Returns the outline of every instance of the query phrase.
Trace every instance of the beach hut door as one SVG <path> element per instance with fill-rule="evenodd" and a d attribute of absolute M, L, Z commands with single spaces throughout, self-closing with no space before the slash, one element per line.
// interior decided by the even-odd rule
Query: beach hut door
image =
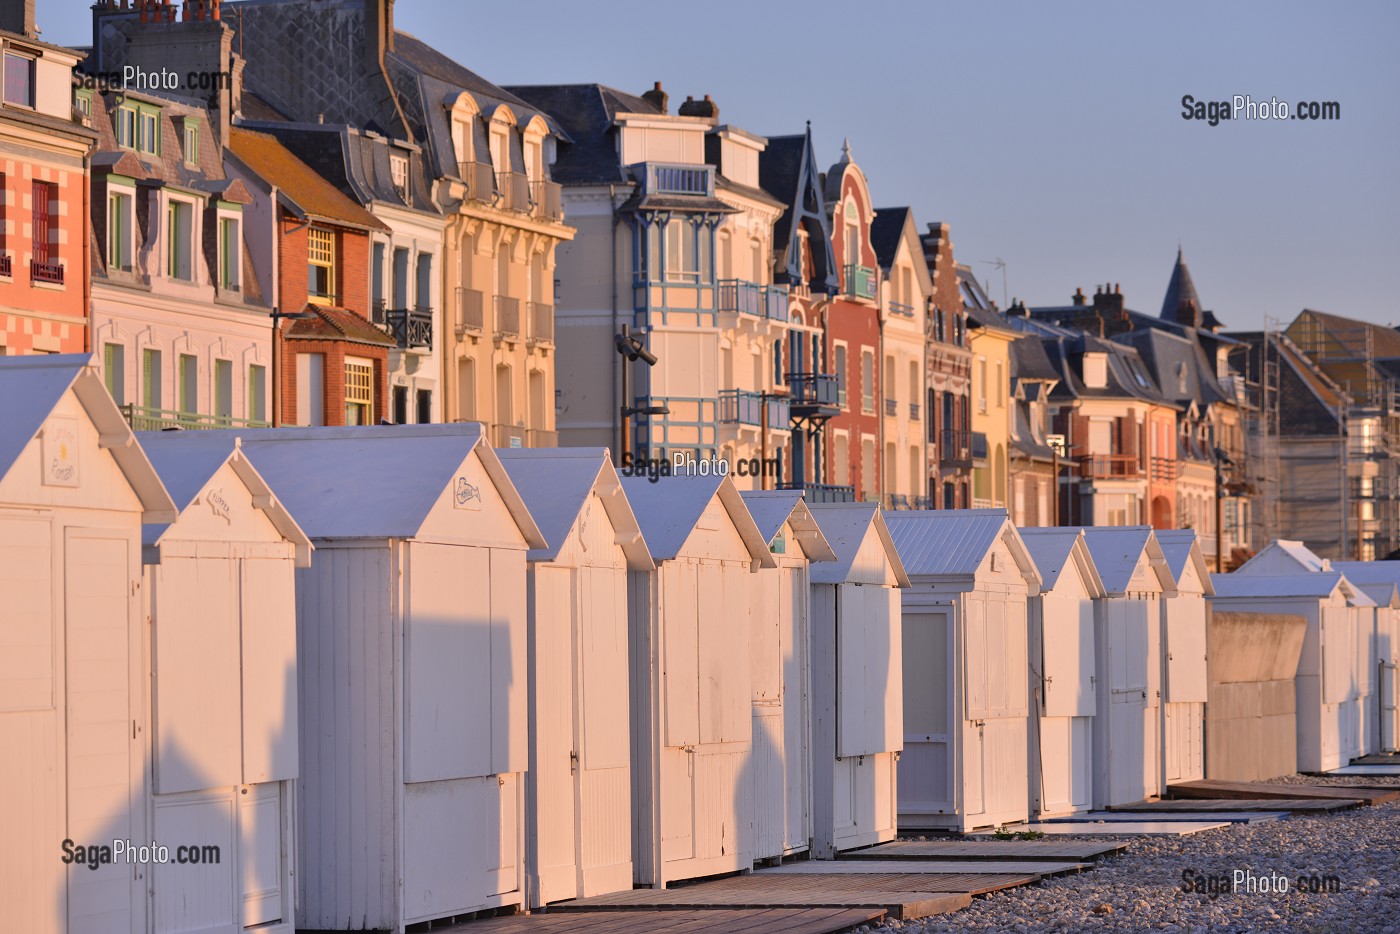
<path fill-rule="evenodd" d="M 1386 752 L 1400 751 L 1400 678 L 1400 671 L 1395 663 L 1381 662 L 1381 740 L 1382 750 Z"/>
<path fill-rule="evenodd" d="M 588 621 L 587 632 L 576 627 L 574 640 L 579 658 L 576 707 L 578 711 L 576 753 L 571 762 L 578 829 L 573 840 L 581 890 L 584 896 L 627 888 L 632 879 L 630 823 L 617 817 L 631 808 L 603 805 L 607 802 L 627 801 L 630 785 L 627 600 L 625 570 L 585 567 L 580 571 L 581 599 Z"/>

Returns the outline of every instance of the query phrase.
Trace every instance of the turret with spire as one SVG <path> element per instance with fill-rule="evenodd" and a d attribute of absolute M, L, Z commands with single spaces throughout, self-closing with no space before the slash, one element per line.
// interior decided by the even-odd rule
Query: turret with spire
<path fill-rule="evenodd" d="M 1203 320 L 1202 307 L 1180 246 L 1159 317 L 1195 328 L 1202 328 Z"/>

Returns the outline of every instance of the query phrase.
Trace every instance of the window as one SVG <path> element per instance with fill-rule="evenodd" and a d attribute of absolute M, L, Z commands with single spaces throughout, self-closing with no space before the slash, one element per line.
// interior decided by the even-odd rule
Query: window
<path fill-rule="evenodd" d="M 58 229 L 55 222 L 57 187 L 54 183 L 35 181 L 32 187 L 32 275 L 37 280 L 62 284 L 63 276 L 59 261 L 57 246 Z"/>
<path fill-rule="evenodd" d="M 834 451 L 833 476 L 837 485 L 846 486 L 851 485 L 851 479 L 848 436 L 844 434 L 837 434 L 834 440 Z"/>
<path fill-rule="evenodd" d="M 158 136 L 159 120 L 156 114 L 141 111 L 138 115 L 138 130 L 137 149 L 141 152 L 154 155 L 159 153 L 159 140 Z"/>
<path fill-rule="evenodd" d="M 195 355 L 181 354 L 178 360 L 178 406 L 180 411 L 186 413 L 198 413 L 198 359 Z"/>
<path fill-rule="evenodd" d="M 109 195 L 108 204 L 107 237 L 107 262 L 109 270 L 131 271 L 132 263 L 131 233 L 132 229 L 132 196 L 128 194 L 114 193 Z"/>
<path fill-rule="evenodd" d="M 1006 381 L 1004 375 L 1004 366 L 1002 360 L 997 360 L 995 364 L 995 381 L 996 401 L 997 407 L 1005 407 L 1006 403 Z"/>
<path fill-rule="evenodd" d="M 199 140 L 197 123 L 187 120 L 183 125 L 184 145 L 184 159 L 187 164 L 194 165 L 199 164 L 199 149 L 198 144 Z"/>
<path fill-rule="evenodd" d="M 976 369 L 976 377 L 978 389 L 978 411 L 981 413 L 987 413 L 987 370 L 985 358 L 979 356 L 976 361 L 975 365 Z"/>
<path fill-rule="evenodd" d="M 416 276 L 414 305 L 419 310 L 427 310 L 431 307 L 432 287 L 432 264 L 433 256 L 429 253 L 417 253 L 415 266 Z M 540 297 L 536 292 L 534 297 L 537 301 Z"/>
<path fill-rule="evenodd" d="M 666 277 L 668 281 L 680 281 L 693 282 L 699 279 L 699 268 L 696 251 L 696 226 L 685 219 L 673 219 L 666 227 Z"/>
<path fill-rule="evenodd" d="M 248 418 L 255 421 L 262 422 L 267 421 L 266 406 L 266 368 L 260 365 L 250 365 L 248 373 Z"/>
<path fill-rule="evenodd" d="M 847 347 L 839 344 L 834 346 L 834 367 L 837 386 L 837 398 L 838 404 L 843 410 L 847 405 L 848 380 L 847 367 Z"/>
<path fill-rule="evenodd" d="M 144 349 L 142 359 L 142 403 L 145 408 L 159 410 L 162 406 L 162 356 L 160 350 Z"/>
<path fill-rule="evenodd" d="M 90 92 L 79 92 L 75 94 L 75 103 L 79 110 L 83 113 L 86 118 L 90 118 L 92 114 L 92 98 Z"/>
<path fill-rule="evenodd" d="M 409 307 L 409 278 L 408 274 L 409 264 L 409 250 L 405 248 L 396 248 L 393 253 L 393 309 L 405 309 Z"/>
<path fill-rule="evenodd" d="M 239 232 L 239 220 L 232 218 L 221 218 L 219 224 L 219 283 L 222 290 L 237 291 L 240 287 L 240 254 L 241 240 Z"/>
<path fill-rule="evenodd" d="M 227 421 L 232 418 L 233 376 L 232 372 L 233 366 L 231 360 L 214 360 L 214 406 L 213 415 L 222 420 Z"/>
<path fill-rule="evenodd" d="M 336 297 L 333 293 L 335 270 L 335 239 L 332 231 L 313 227 L 308 232 L 308 300 L 314 304 L 329 305 L 334 303 Z"/>
<path fill-rule="evenodd" d="M 1107 381 L 1107 357 L 1105 353 L 1086 353 L 1083 357 L 1083 380 L 1086 387 L 1091 388 L 1105 388 Z"/>
<path fill-rule="evenodd" d="M 406 157 L 391 154 L 390 158 L 391 180 L 393 186 L 400 199 L 407 204 L 408 198 L 407 194 L 408 178 L 408 161 Z"/>
<path fill-rule="evenodd" d="M 167 232 L 167 274 L 172 278 L 188 281 L 193 280 L 192 259 L 192 228 L 193 206 L 186 202 L 172 200 L 169 204 L 167 215 L 168 219 Z"/>
<path fill-rule="evenodd" d="M 863 350 L 861 363 L 862 393 L 862 413 L 867 414 L 874 414 L 876 410 L 875 373 L 874 353 L 870 350 Z"/>
<path fill-rule="evenodd" d="M 432 392 L 428 390 L 418 390 L 416 393 L 417 423 L 422 424 L 427 424 L 432 422 Z"/>
<path fill-rule="evenodd" d="M 375 242 L 372 247 L 371 276 L 371 292 L 372 320 L 377 324 L 384 324 L 385 295 L 384 267 L 386 251 L 386 245 L 381 242 Z"/>
<path fill-rule="evenodd" d="M 109 393 L 118 406 L 125 405 L 124 347 L 120 344 L 106 343 L 103 349 L 103 366 L 104 382 Z"/>
<path fill-rule="evenodd" d="M 303 353 L 296 356 L 296 418 L 299 425 L 318 427 L 325 425 L 325 397 L 324 393 L 325 355 L 317 353 Z"/>
<path fill-rule="evenodd" d="M 118 109 L 114 123 L 117 144 L 125 148 L 132 149 L 136 148 L 136 112 L 133 108 L 123 107 Z"/>
<path fill-rule="evenodd" d="M 7 51 L 4 55 L 3 81 L 4 85 L 3 99 L 5 103 L 29 107 L 34 107 L 34 63 L 33 59 Z"/>
<path fill-rule="evenodd" d="M 367 359 L 347 357 L 345 363 L 344 395 L 345 399 L 345 425 L 373 425 L 373 394 L 374 374 L 373 361 Z"/>

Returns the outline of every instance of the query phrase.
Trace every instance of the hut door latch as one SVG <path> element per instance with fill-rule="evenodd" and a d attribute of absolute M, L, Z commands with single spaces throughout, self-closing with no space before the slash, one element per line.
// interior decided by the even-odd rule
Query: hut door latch
<path fill-rule="evenodd" d="M 579 758 L 577 750 L 571 750 L 569 755 L 570 761 L 570 767 L 571 775 L 577 773 Z"/>

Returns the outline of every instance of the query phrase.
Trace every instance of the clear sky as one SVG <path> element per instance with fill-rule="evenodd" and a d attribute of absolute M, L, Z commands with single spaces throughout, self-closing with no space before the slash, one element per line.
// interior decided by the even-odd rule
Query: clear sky
<path fill-rule="evenodd" d="M 986 260 L 1004 259 L 1010 296 L 1035 304 L 1065 304 L 1076 286 L 1120 282 L 1130 308 L 1157 313 L 1179 242 L 1204 304 L 1231 328 L 1259 328 L 1267 314 L 1288 321 L 1304 306 L 1391 324 L 1400 319 L 1400 59 L 1400 3 L 1378 2 L 1328 5 L 1281 2 L 1080 3 L 775 0 L 624 0 L 487 4 L 457 0 L 397 0 L 396 23 L 497 84 L 601 82 L 638 94 L 660 79 L 675 106 L 688 95 L 712 94 L 725 121 L 760 134 L 798 133 L 810 118 L 821 162 L 835 162 L 844 136 L 870 180 L 876 205 L 911 205 L 919 222 L 950 222 L 958 260 L 969 262 L 1001 302 L 1001 273 Z M 1238 93 L 1265 100 L 1340 102 L 1339 122 L 1223 122 L 1215 127 L 1182 118 L 1181 96 L 1223 101 Z M 49 41 L 87 45 L 90 0 L 38 0 L 40 25 Z"/>

